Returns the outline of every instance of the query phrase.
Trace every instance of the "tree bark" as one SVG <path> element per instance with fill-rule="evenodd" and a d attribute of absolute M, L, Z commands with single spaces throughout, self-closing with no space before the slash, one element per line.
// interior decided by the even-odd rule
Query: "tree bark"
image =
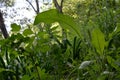
<path fill-rule="evenodd" d="M 2 12 L 0 12 L 0 27 L 2 34 L 3 35 L 5 39 L 9 37 L 7 30 L 5 26 L 3 16 Z"/>

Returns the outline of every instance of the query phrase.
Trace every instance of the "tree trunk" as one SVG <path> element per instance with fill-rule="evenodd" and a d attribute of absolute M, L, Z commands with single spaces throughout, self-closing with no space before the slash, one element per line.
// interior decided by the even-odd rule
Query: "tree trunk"
<path fill-rule="evenodd" d="M 9 37 L 7 30 L 5 26 L 3 16 L 1 11 L 0 13 L 0 27 L 2 34 L 3 35 L 5 39 Z"/>

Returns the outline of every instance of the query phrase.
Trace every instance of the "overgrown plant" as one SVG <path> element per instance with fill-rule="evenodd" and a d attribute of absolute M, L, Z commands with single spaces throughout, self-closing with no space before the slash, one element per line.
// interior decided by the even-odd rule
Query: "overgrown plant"
<path fill-rule="evenodd" d="M 116 13 L 111 12 L 113 9 L 107 7 L 107 12 L 106 9 L 103 13 L 99 12 L 98 14 L 93 15 L 87 15 L 87 19 L 83 20 L 82 27 L 79 25 L 77 25 L 81 22 L 78 23 L 74 21 L 76 20 L 70 17 L 70 16 L 59 13 L 57 10 L 52 9 L 38 14 L 35 18 L 34 24 L 32 25 L 28 25 L 28 28 L 27 28 L 21 32 L 21 26 L 14 24 L 11 25 L 12 30 L 12 34 L 9 38 L 0 40 L 0 74 L 1 80 L 77 80 L 112 80 L 116 80 L 120 78 L 120 65 L 119 52 L 120 54 L 119 42 L 120 36 L 119 38 L 120 32 L 120 23 L 118 19 L 115 23 L 113 18 L 120 16 L 118 15 L 119 11 L 115 9 Z M 98 1 L 96 0 L 96 2 L 90 2 L 90 5 L 93 6 L 98 7 L 99 11 L 101 11 L 103 7 L 105 2 L 102 2 L 102 0 Z M 66 32 L 66 40 L 63 34 L 62 36 L 62 28 L 67 31 Z M 93 14 L 98 10 L 94 9 L 92 14 Z M 102 24 L 103 21 L 106 24 Z M 82 29 L 86 29 L 83 32 Z M 107 4 L 106 6 L 111 6 Z M 90 10 L 89 13 L 91 14 Z M 97 15 L 100 14 L 99 16 Z M 113 27 L 112 29 L 110 28 Z"/>

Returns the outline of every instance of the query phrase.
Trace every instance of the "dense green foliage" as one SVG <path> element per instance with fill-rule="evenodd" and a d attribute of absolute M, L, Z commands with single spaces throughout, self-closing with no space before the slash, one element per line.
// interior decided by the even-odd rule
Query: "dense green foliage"
<path fill-rule="evenodd" d="M 34 23 L 33 25 L 28 25 L 26 29 L 23 31 L 21 31 L 21 26 L 16 24 L 11 24 L 12 32 L 11 36 L 7 39 L 1 39 L 0 42 L 0 80 L 119 80 L 120 78 L 120 22 L 120 12 L 119 7 L 120 9 L 119 1 L 115 0 L 90 0 L 90 2 L 86 3 L 88 2 L 82 3 L 81 1 L 79 5 L 77 2 L 77 8 L 74 8 L 76 12 L 74 14 L 70 13 L 67 13 L 66 9 L 65 14 L 61 14 L 56 10 L 52 9 L 38 14 L 35 18 Z M 65 29 L 65 33 L 61 32 L 64 31 L 61 29 Z M 68 14 L 73 16 L 73 17 L 68 16 Z M 83 6 L 85 7 L 83 11 Z M 74 17 L 74 15 L 78 16 Z M 83 12 L 81 10 L 82 8 Z M 113 2 L 116 1 L 115 3 Z"/>

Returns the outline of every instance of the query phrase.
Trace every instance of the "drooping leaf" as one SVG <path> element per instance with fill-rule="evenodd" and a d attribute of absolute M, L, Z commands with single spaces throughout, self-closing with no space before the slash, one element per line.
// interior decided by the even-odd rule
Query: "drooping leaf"
<path fill-rule="evenodd" d="M 21 28 L 20 25 L 18 25 L 14 23 L 12 24 L 11 25 L 12 31 L 20 31 Z"/>
<path fill-rule="evenodd" d="M 93 45 L 96 49 L 99 54 L 102 54 L 104 50 L 105 44 L 105 39 L 104 35 L 100 30 L 98 27 L 97 29 L 93 30 L 92 35 L 92 43 Z"/>
<path fill-rule="evenodd" d="M 74 34 L 74 33 L 78 35 L 80 38 L 81 36 L 80 32 L 80 28 L 74 21 L 74 19 L 69 16 L 65 15 L 64 15 L 60 13 L 56 10 L 55 9 L 51 9 L 51 10 L 46 11 L 38 14 L 35 19 L 34 24 L 35 25 L 40 24 L 38 23 L 44 22 L 48 24 L 55 23 L 53 22 L 58 22 L 61 26 L 62 28 L 67 29 Z"/>

